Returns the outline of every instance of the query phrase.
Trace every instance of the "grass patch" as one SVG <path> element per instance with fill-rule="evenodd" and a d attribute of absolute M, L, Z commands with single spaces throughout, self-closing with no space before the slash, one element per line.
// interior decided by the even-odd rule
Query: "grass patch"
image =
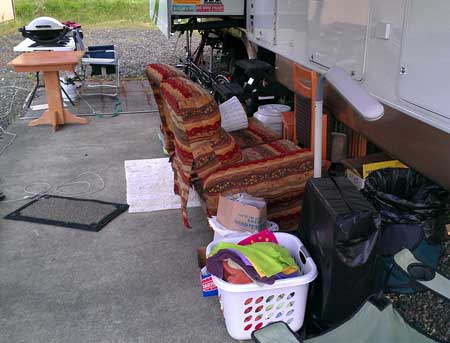
<path fill-rule="evenodd" d="M 15 0 L 16 21 L 8 22 L 0 25 L 0 34 L 10 33 L 20 27 L 27 24 L 36 17 L 43 16 L 53 17 L 61 21 L 69 20 L 78 22 L 86 27 L 117 27 L 118 24 L 121 27 L 153 27 L 150 21 L 149 12 L 149 0 Z"/>

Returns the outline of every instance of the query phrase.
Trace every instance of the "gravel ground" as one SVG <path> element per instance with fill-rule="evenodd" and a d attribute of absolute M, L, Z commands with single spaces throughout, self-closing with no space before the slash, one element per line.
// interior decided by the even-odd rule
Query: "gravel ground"
<path fill-rule="evenodd" d="M 387 295 L 393 302 L 395 306 L 409 324 L 439 340 L 446 342 L 450 342 L 450 301 L 446 300 L 430 291 L 413 294 L 404 294 L 400 295 L 396 294 L 389 294 Z M 450 279 L 450 242 L 446 242 L 442 248 L 442 252 L 438 268 L 439 272 Z"/>
<path fill-rule="evenodd" d="M 147 64 L 153 62 L 161 62 L 175 64 L 183 54 L 184 40 L 180 39 L 176 46 L 176 37 L 171 37 L 168 41 L 158 30 L 128 29 L 96 29 L 94 30 L 85 30 L 85 44 L 90 45 L 96 45 L 112 43 L 119 47 L 121 62 L 121 77 L 128 78 L 143 77 L 143 67 Z M 429 291 L 412 295 L 388 295 L 408 322 L 438 339 L 450 342 L 450 302 L 444 300 Z M 11 49 L 23 39 L 18 33 L 6 36 L 0 36 L 0 126 L 6 127 L 12 116 L 17 116 L 23 111 L 22 106 L 28 92 L 18 90 L 11 107 L 11 115 L 7 118 L 2 118 L 9 110 L 12 98 L 17 90 L 4 86 L 16 86 L 31 89 L 33 85 L 33 76 L 25 73 L 16 73 L 5 65 L 17 55 Z M 439 267 L 439 271 L 450 278 L 450 241 L 444 245 Z"/>
<path fill-rule="evenodd" d="M 10 123 L 11 117 L 17 114 L 20 114 L 22 110 L 22 105 L 28 93 L 27 91 L 10 88 L 10 86 L 22 87 L 30 90 L 33 86 L 32 78 L 27 73 L 16 73 L 10 68 L 5 65 L 17 55 L 17 54 L 13 52 L 12 48 L 22 40 L 18 33 L 13 35 L 0 36 L 0 126 L 5 127 Z M 10 112 L 12 116 L 4 117 L 8 112 Z"/>

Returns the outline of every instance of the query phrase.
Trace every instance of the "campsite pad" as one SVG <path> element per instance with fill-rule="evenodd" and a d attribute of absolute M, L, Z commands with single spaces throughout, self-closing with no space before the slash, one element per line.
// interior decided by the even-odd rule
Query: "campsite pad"
<path fill-rule="evenodd" d="M 123 212 L 128 209 L 128 205 L 87 199 L 81 199 L 50 195 L 43 195 L 4 217 L 6 219 L 31 222 L 65 227 L 98 232 L 107 224 Z"/>
<path fill-rule="evenodd" d="M 140 112 L 144 111 L 148 112 L 157 111 L 157 106 L 152 91 L 147 80 L 122 80 L 119 94 L 117 97 L 95 95 L 91 96 L 86 95 L 92 90 L 81 91 L 84 100 L 79 98 L 75 101 L 76 105 L 75 107 L 70 104 L 68 100 L 64 100 L 64 106 L 77 116 L 92 115 L 92 109 L 99 113 L 111 113 L 130 112 Z M 47 108 L 47 101 L 44 88 L 39 88 L 33 101 L 32 100 L 31 108 L 27 110 L 22 119 L 30 119 L 39 117 Z M 105 92 L 109 93 L 113 90 L 106 90 Z"/>

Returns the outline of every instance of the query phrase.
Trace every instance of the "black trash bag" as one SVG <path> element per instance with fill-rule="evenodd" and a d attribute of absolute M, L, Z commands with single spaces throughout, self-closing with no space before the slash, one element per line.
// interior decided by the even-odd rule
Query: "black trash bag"
<path fill-rule="evenodd" d="M 415 250 L 424 239 L 424 233 L 421 227 L 417 225 L 407 224 L 391 224 L 384 227 L 383 228 L 380 241 L 380 245 L 379 254 L 383 256 L 393 256 L 404 248 L 406 248 L 411 251 Z"/>
<path fill-rule="evenodd" d="M 319 276 L 310 288 L 306 316 L 307 331 L 323 331 L 343 321 L 356 311 L 367 298 L 376 291 L 377 267 L 376 255 L 380 235 L 378 214 L 376 210 L 346 178 L 318 178 L 310 180 L 306 185 L 300 221 L 299 237 L 308 249 L 319 270 Z"/>
<path fill-rule="evenodd" d="M 363 192 L 366 196 L 380 213 L 383 227 L 392 224 L 410 224 L 419 225 L 423 230 L 425 237 L 430 243 L 434 243 L 442 241 L 448 219 L 449 203 L 449 192 L 425 177 L 411 169 L 401 168 L 387 168 L 370 173 L 365 182 L 365 186 Z"/>

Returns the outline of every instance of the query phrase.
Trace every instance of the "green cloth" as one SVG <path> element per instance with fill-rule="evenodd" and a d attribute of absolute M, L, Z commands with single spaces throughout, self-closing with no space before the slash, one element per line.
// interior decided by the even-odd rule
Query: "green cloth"
<path fill-rule="evenodd" d="M 243 246 L 226 242 L 219 242 L 212 250 L 208 257 L 212 256 L 221 250 L 226 249 L 238 251 L 246 257 L 250 261 L 257 272 L 262 277 L 269 277 L 282 272 L 289 274 L 299 270 L 295 260 L 291 257 L 289 251 L 285 248 L 277 244 L 269 242 L 261 242 Z"/>
<path fill-rule="evenodd" d="M 427 337 L 409 326 L 397 311 L 393 308 L 391 304 L 381 311 L 367 300 L 361 309 L 347 321 L 334 329 L 314 338 L 305 340 L 304 343 L 437 343 L 437 341 Z"/>

